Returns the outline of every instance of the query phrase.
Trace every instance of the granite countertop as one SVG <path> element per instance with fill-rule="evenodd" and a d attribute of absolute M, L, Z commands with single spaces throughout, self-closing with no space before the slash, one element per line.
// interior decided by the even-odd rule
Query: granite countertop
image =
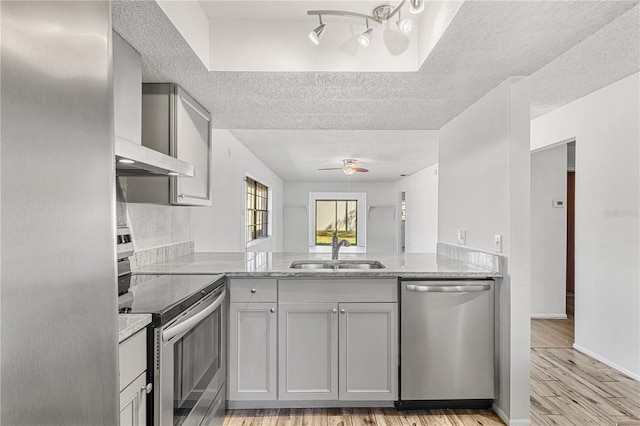
<path fill-rule="evenodd" d="M 167 260 L 139 268 L 133 273 L 142 274 L 204 274 L 223 273 L 230 277 L 392 277 L 415 278 L 479 278 L 502 277 L 501 272 L 484 268 L 436 254 L 385 254 L 341 253 L 340 260 L 378 260 L 387 267 L 383 269 L 359 270 L 354 269 L 328 270 L 292 269 L 287 266 L 294 260 L 330 260 L 330 253 L 293 253 L 271 252 L 225 253 L 196 252 L 191 254 Z"/>
<path fill-rule="evenodd" d="M 121 343 L 129 337 L 132 336 L 152 322 L 152 318 L 151 314 L 118 314 L 119 330 L 119 343 Z"/>

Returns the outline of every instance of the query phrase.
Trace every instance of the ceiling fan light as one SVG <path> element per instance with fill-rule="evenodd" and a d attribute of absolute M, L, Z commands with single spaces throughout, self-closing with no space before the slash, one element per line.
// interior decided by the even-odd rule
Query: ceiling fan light
<path fill-rule="evenodd" d="M 418 14 L 422 12 L 423 11 L 425 7 L 424 0 L 410 0 L 410 13 L 414 14 Z"/>
<path fill-rule="evenodd" d="M 410 34 L 413 31 L 414 25 L 413 19 L 405 18 L 403 19 L 399 19 L 397 23 L 398 28 L 401 33 L 406 35 Z"/>
<path fill-rule="evenodd" d="M 369 46 L 371 39 L 373 29 L 369 27 L 366 31 L 361 34 L 358 38 L 358 42 L 361 47 L 366 48 Z"/>
<path fill-rule="evenodd" d="M 309 33 L 309 38 L 315 45 L 319 45 L 321 39 L 324 33 L 326 26 L 326 24 L 322 24 Z"/>
<path fill-rule="evenodd" d="M 351 176 L 355 174 L 357 172 L 350 166 L 345 165 L 342 169 L 343 173 L 347 176 Z"/>

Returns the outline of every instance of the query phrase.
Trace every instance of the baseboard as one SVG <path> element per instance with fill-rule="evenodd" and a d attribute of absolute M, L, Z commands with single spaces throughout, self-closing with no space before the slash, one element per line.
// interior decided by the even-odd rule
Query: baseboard
<path fill-rule="evenodd" d="M 546 313 L 544 314 L 531 314 L 531 319 L 567 319 L 567 315 L 565 314 L 560 314 Z"/>
<path fill-rule="evenodd" d="M 263 409 L 286 408 L 340 408 L 344 407 L 361 408 L 369 408 L 373 407 L 380 408 L 394 408 L 394 401 L 337 401 L 333 400 L 323 401 L 304 401 L 227 401 L 227 405 L 228 409 Z"/>
<path fill-rule="evenodd" d="M 509 417 L 494 403 L 492 407 L 493 411 L 503 420 L 506 425 L 511 426 L 530 426 L 530 419 L 509 419 Z"/>
<path fill-rule="evenodd" d="M 594 352 L 591 351 L 575 343 L 573 345 L 574 349 L 591 357 L 617 370 L 631 378 L 637 381 L 640 381 L 640 375 L 624 368 Z"/>

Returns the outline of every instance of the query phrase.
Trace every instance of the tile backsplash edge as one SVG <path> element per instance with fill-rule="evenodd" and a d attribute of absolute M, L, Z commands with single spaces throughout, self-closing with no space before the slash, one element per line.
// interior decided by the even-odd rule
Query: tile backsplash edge
<path fill-rule="evenodd" d="M 467 263 L 498 273 L 504 273 L 504 262 L 506 259 L 502 256 L 469 248 L 438 242 L 437 245 L 437 256 L 443 256 Z"/>
<path fill-rule="evenodd" d="M 183 242 L 177 243 L 135 251 L 134 255 L 130 259 L 132 272 L 135 271 L 145 266 L 193 253 L 195 244 L 194 241 Z"/>

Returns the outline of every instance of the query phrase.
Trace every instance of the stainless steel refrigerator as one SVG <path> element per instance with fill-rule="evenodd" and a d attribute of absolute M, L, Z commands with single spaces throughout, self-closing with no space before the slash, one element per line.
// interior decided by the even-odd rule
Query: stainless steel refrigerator
<path fill-rule="evenodd" d="M 113 111 L 111 63 L 111 14 L 109 2 L 91 1 L 1 1 L 0 8 L 0 357 L 1 374 L 0 399 L 0 425 L 114 425 L 118 423 L 117 304 L 116 300 Z"/>

